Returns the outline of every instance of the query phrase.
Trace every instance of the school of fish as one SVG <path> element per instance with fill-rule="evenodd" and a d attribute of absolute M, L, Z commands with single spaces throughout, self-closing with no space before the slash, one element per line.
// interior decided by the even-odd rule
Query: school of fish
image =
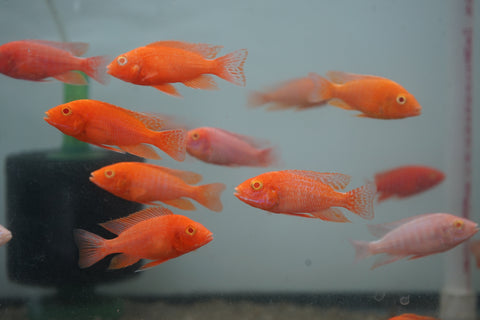
<path fill-rule="evenodd" d="M 102 227 L 117 235 L 115 239 L 105 239 L 86 230 L 77 229 L 72 232 L 79 251 L 79 268 L 87 268 L 113 253 L 108 269 L 121 269 L 144 259 L 153 260 L 139 268 L 144 270 L 197 249 L 211 242 L 214 236 L 207 228 L 185 216 L 173 213 L 159 203 L 183 210 L 196 210 L 190 199 L 215 212 L 223 211 L 221 196 L 227 185 L 217 182 L 197 186 L 202 179 L 201 174 L 140 162 L 121 162 L 98 169 L 91 173 L 90 181 L 99 187 L 121 198 L 153 206 L 122 218 L 101 223 Z M 87 43 L 38 40 L 20 40 L 0 45 L 0 73 L 13 78 L 34 81 L 47 81 L 50 77 L 69 84 L 84 85 L 88 82 L 78 70 L 105 85 L 109 75 L 135 85 L 152 87 L 171 96 L 182 97 L 173 84 L 180 83 L 192 89 L 218 90 L 214 76 L 239 86 L 246 86 L 244 67 L 248 53 L 247 49 L 239 49 L 217 58 L 222 46 L 173 40 L 157 41 L 120 54 L 111 61 L 107 56 L 80 58 L 88 49 Z M 183 128 L 161 114 L 137 112 L 105 102 L 89 99 L 83 99 L 61 104 L 46 111 L 45 121 L 63 133 L 90 144 L 116 152 L 129 153 L 148 159 L 162 159 L 152 145 L 177 161 L 183 161 L 187 154 L 205 163 L 229 167 L 261 167 L 280 166 L 278 149 L 265 140 L 220 128 L 211 127 Z M 290 169 L 266 172 L 243 181 L 235 189 L 234 196 L 250 207 L 284 215 L 341 223 L 351 222 L 340 207 L 363 219 L 374 220 L 374 199 L 378 195 L 378 203 L 391 198 L 406 199 L 435 187 L 445 179 L 444 172 L 424 165 L 403 165 L 377 174 L 362 186 L 345 191 L 351 176 L 341 173 Z M 267 110 L 307 110 L 329 104 L 340 109 L 357 111 L 359 117 L 378 119 L 404 119 L 421 115 L 422 107 L 413 94 L 395 81 L 379 76 L 330 71 L 324 77 L 312 71 L 304 76 L 282 81 L 262 91 L 252 91 L 248 97 L 248 106 L 253 107 L 270 104 Z M 427 213 L 388 223 L 369 226 L 370 233 L 381 239 L 371 242 L 350 240 L 355 249 L 355 261 L 379 254 L 385 254 L 373 264 L 372 269 L 404 258 L 415 259 L 447 251 L 473 237 L 480 230 L 475 222 L 447 213 Z M 480 243 L 471 241 L 470 249 L 480 267 Z M 0 246 L 9 241 L 13 235 L 0 225 Z M 411 314 L 405 314 L 390 319 L 434 319 Z"/>

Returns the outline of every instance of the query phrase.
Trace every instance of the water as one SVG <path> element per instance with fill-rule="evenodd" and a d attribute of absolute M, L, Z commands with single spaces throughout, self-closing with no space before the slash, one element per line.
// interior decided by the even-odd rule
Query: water
<path fill-rule="evenodd" d="M 455 57 L 463 55 L 454 36 L 461 19 L 453 17 L 454 1 L 261 1 L 242 1 L 227 3 L 220 1 L 53 1 L 68 40 L 89 42 L 88 56 L 108 54 L 114 56 L 154 41 L 171 39 L 223 45 L 222 55 L 245 47 L 250 52 L 245 65 L 247 85 L 243 88 L 218 79 L 219 91 L 195 90 L 177 84 L 183 99 L 168 96 L 152 88 L 132 85 L 114 78 L 105 86 L 91 81 L 89 97 L 136 111 L 172 114 L 192 127 L 211 126 L 270 140 L 280 151 L 281 165 L 269 168 L 233 168 L 214 166 L 189 158 L 181 164 L 168 158 L 150 163 L 202 173 L 205 183 L 222 182 L 228 186 L 222 197 L 224 212 L 214 213 L 200 206 L 193 212 L 173 211 L 186 215 L 208 227 L 216 238 L 207 246 L 123 281 L 99 284 L 95 292 L 110 297 L 128 298 L 125 317 L 156 318 L 144 304 L 163 299 L 153 310 L 166 310 L 176 303 L 172 297 L 223 297 L 227 300 L 205 305 L 202 310 L 227 316 L 222 310 L 240 301 L 250 300 L 259 301 L 270 307 L 286 301 L 309 307 L 331 307 L 341 311 L 332 317 L 343 320 L 353 316 L 348 311 L 364 305 L 381 320 L 398 313 L 426 310 L 424 314 L 438 315 L 438 294 L 445 284 L 444 265 L 448 255 L 442 254 L 412 261 L 401 261 L 370 271 L 374 257 L 353 265 L 354 251 L 347 239 L 373 240 L 366 227 L 366 221 L 345 211 L 352 224 L 338 224 L 268 213 L 245 205 L 232 195 L 235 186 L 247 179 L 267 171 L 287 169 L 341 172 L 353 176 L 347 191 L 361 185 L 379 171 L 406 164 L 424 164 L 446 171 L 451 169 L 455 127 L 450 116 L 462 112 L 462 102 L 452 98 L 457 84 Z M 329 70 L 378 75 L 393 79 L 414 95 L 423 107 L 422 116 L 392 121 L 357 118 L 354 113 L 327 106 L 299 112 L 287 111 L 272 112 L 246 108 L 248 92 L 315 71 L 323 76 Z M 41 83 L 17 80 L 1 75 L 0 158 L 14 154 L 58 148 L 63 136 L 42 119 L 45 111 L 61 103 L 63 86 L 57 81 Z M 23 39 L 60 40 L 60 33 L 45 1 L 1 1 L 0 9 L 0 43 Z M 387 201 L 375 206 L 375 223 L 390 222 L 421 213 L 450 211 L 450 196 L 458 193 L 458 188 L 449 188 L 448 181 L 425 193 L 408 199 Z M 55 292 L 52 287 L 21 284 L 8 278 L 6 246 L 0 249 L 0 314 L 16 311 L 18 301 L 41 308 L 42 298 Z M 0 192 L 0 224 L 9 226 L 6 209 L 6 181 L 4 177 Z M 478 192 L 478 171 L 475 165 L 479 149 L 474 137 L 473 152 L 472 195 Z M 197 300 L 185 300 L 180 308 L 192 311 L 191 318 L 209 317 L 198 309 Z M 477 196 L 472 197 L 471 220 L 479 221 Z M 478 272 L 471 263 L 473 293 L 480 287 Z M 321 309 L 293 312 L 291 317 L 307 318 Z M 473 134 L 480 121 L 478 112 L 473 112 Z M 478 75 L 478 54 L 474 54 L 474 73 Z M 37 313 L 19 311 L 20 318 Z M 117 310 L 113 304 L 105 302 L 106 309 Z M 268 311 L 255 309 L 259 318 Z M 86 307 L 92 317 L 101 315 Z M 42 225 L 42 232 L 49 232 L 48 225 Z M 478 42 L 474 42 L 474 53 L 478 52 Z M 472 91 L 479 92 L 478 81 Z M 480 6 L 474 8 L 477 19 Z M 480 30 L 475 19 L 475 33 Z"/>

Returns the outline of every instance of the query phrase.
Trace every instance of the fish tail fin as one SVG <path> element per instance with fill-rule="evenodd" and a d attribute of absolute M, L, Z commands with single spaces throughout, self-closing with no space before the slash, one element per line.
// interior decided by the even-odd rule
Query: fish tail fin
<path fill-rule="evenodd" d="M 355 250 L 355 259 L 354 261 L 355 263 L 370 256 L 371 255 L 370 251 L 369 242 L 365 241 L 351 240 L 349 240 L 350 242 L 353 246 Z"/>
<path fill-rule="evenodd" d="M 80 229 L 75 229 L 73 234 L 74 236 L 74 240 L 79 250 L 79 259 L 78 264 L 81 269 L 86 268 L 96 263 L 102 259 L 109 254 L 105 249 L 105 239 L 93 233 Z"/>
<path fill-rule="evenodd" d="M 258 107 L 265 104 L 269 102 L 267 95 L 265 93 L 257 91 L 254 91 L 250 93 L 248 97 L 248 106 L 251 107 Z"/>
<path fill-rule="evenodd" d="M 178 161 L 182 161 L 185 159 L 186 147 L 186 138 L 187 134 L 185 130 L 181 129 L 175 129 L 171 130 L 167 130 L 158 132 L 155 132 L 152 145 L 154 145 L 169 155 L 169 156 Z"/>
<path fill-rule="evenodd" d="M 276 148 L 271 147 L 269 148 L 261 149 L 259 152 L 259 165 L 262 167 L 267 167 L 271 165 L 274 165 L 278 163 L 278 154 Z"/>
<path fill-rule="evenodd" d="M 320 103 L 328 101 L 334 97 L 333 90 L 334 92 L 334 84 L 327 79 L 315 73 L 309 73 L 308 76 L 314 83 L 314 88 L 310 94 L 308 98 L 309 102 L 314 103 Z"/>
<path fill-rule="evenodd" d="M 241 86 L 245 86 L 246 81 L 243 66 L 247 57 L 248 53 L 247 49 L 240 49 L 231 53 L 219 58 L 215 60 L 217 64 L 217 69 L 215 74 L 221 78 L 234 84 Z"/>
<path fill-rule="evenodd" d="M 205 207 L 213 211 L 218 212 L 222 211 L 223 207 L 220 197 L 222 193 L 226 188 L 226 185 L 222 183 L 211 183 L 213 184 L 202 185 L 197 187 L 198 189 L 197 196 L 195 200 Z"/>
<path fill-rule="evenodd" d="M 376 188 L 375 183 L 371 182 L 367 182 L 367 184 L 356 189 L 352 190 L 347 193 L 347 201 L 346 208 L 356 214 L 367 220 L 372 220 L 374 217 L 373 201 L 376 194 Z"/>
<path fill-rule="evenodd" d="M 81 70 L 89 76 L 98 82 L 102 84 L 107 84 L 108 80 L 108 76 L 106 68 L 110 61 L 111 60 L 109 56 L 96 56 L 85 59 L 84 70 Z"/>

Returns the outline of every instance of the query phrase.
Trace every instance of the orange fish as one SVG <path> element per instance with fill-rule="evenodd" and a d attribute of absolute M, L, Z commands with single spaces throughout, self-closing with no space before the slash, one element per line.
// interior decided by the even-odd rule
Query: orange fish
<path fill-rule="evenodd" d="M 379 202 L 394 196 L 402 198 L 414 195 L 422 192 L 434 187 L 443 181 L 445 177 L 444 173 L 434 168 L 422 166 L 409 165 L 411 166 L 403 166 L 379 173 L 375 175 L 375 182 L 379 196 L 378 200 Z"/>
<path fill-rule="evenodd" d="M 266 109 L 268 110 L 280 110 L 294 107 L 299 110 L 315 106 L 323 105 L 324 101 L 318 102 L 311 102 L 310 98 L 316 88 L 316 83 L 308 75 L 307 77 L 297 78 L 281 83 L 263 92 L 256 91 L 252 92 L 249 96 L 248 102 L 251 107 L 257 107 L 268 103 L 272 103 L 274 104 Z"/>
<path fill-rule="evenodd" d="M 414 314 L 403 314 L 391 318 L 388 320 L 437 320 L 439 319 L 435 318 L 427 316 L 422 316 Z"/>
<path fill-rule="evenodd" d="M 107 166 L 91 173 L 90 181 L 117 196 L 132 201 L 152 205 L 157 201 L 185 210 L 195 210 L 194 205 L 185 197 L 193 199 L 209 209 L 218 212 L 223 209 L 220 199 L 221 192 L 227 187 L 222 183 L 215 183 L 197 186 L 191 185 L 198 183 L 202 178 L 202 176 L 193 172 L 177 170 L 146 163 L 134 162 L 122 162 Z"/>
<path fill-rule="evenodd" d="M 393 81 L 385 78 L 371 75 L 362 75 L 346 73 L 337 71 L 331 71 L 327 73 L 328 80 L 314 73 L 309 74 L 310 78 L 316 83 L 317 88 L 310 97 L 310 103 L 328 103 L 337 107 L 349 110 L 356 110 L 362 112 L 358 117 L 365 117 L 383 119 L 397 119 L 421 115 L 421 107 L 413 95 L 400 85 Z"/>
<path fill-rule="evenodd" d="M 194 129 L 188 131 L 186 149 L 189 154 L 205 162 L 219 165 L 232 166 L 251 166 L 266 167 L 272 164 L 276 161 L 276 157 L 274 148 L 262 148 L 258 146 L 262 144 L 258 139 L 230 132 L 222 129 L 210 127 L 203 127 Z"/>
<path fill-rule="evenodd" d="M 213 238 L 212 233 L 201 224 L 181 215 L 174 214 L 166 208 L 160 207 L 153 207 L 136 212 L 126 217 L 99 224 L 104 228 L 118 236 L 113 239 L 105 239 L 97 235 L 81 229 L 74 230 L 74 239 L 79 249 L 79 260 L 78 264 L 80 268 L 86 268 L 96 263 L 108 255 L 118 253 L 112 259 L 108 269 L 118 269 L 127 267 L 137 262 L 141 259 L 148 259 L 153 261 L 142 266 L 139 270 L 144 270 L 197 249 L 209 243 Z"/>
<path fill-rule="evenodd" d="M 158 155 L 148 144 L 154 145 L 169 155 L 174 159 L 180 161 L 184 160 L 186 151 L 185 147 L 186 131 L 181 129 L 159 131 L 166 125 L 163 117 L 153 114 L 135 112 L 104 102 L 87 99 L 65 103 L 55 107 L 46 112 L 45 120 L 50 124 L 65 134 L 72 136 L 79 140 L 104 148 L 118 152 L 127 152 L 141 157 L 153 159 L 161 159 Z"/>
<path fill-rule="evenodd" d="M 180 82 L 189 87 L 208 90 L 218 89 L 215 80 L 207 74 L 212 74 L 237 85 L 245 86 L 245 76 L 242 69 L 248 53 L 246 49 L 238 50 L 219 58 L 214 59 L 222 47 L 205 44 L 197 44 L 179 41 L 158 41 L 135 49 L 119 56 L 107 66 L 109 74 L 124 81 L 140 85 L 151 86 L 165 93 L 175 96 L 181 96 L 171 83 Z"/>
<path fill-rule="evenodd" d="M 371 182 L 361 187 L 345 193 L 341 192 L 350 181 L 350 176 L 337 173 L 321 173 L 312 171 L 294 170 L 285 170 L 283 171 L 268 172 L 247 180 L 236 187 L 234 195 L 242 201 L 254 207 L 272 212 L 311 218 L 317 218 L 328 221 L 341 222 L 350 222 L 339 209 L 331 207 L 343 207 L 366 219 L 370 220 L 374 218 L 373 199 L 375 195 L 375 185 Z"/>
<path fill-rule="evenodd" d="M 99 56 L 87 58 L 83 58 L 75 57 L 85 53 L 88 49 L 88 43 L 72 42 L 58 42 L 42 40 L 22 40 L 7 43 L 0 46 L 0 73 L 4 74 L 12 78 L 35 81 L 43 81 L 47 78 L 52 77 L 65 83 L 79 85 L 86 85 L 88 81 L 79 73 L 72 70 L 82 71 L 100 83 L 105 84 L 107 80 L 106 68 L 109 58 L 106 56 Z"/>

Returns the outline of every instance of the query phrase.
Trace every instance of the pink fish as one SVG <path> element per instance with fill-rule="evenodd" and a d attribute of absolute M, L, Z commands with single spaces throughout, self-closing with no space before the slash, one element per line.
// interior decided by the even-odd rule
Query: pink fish
<path fill-rule="evenodd" d="M 7 229 L 1 225 L 0 226 L 0 246 L 2 246 L 11 240 L 12 236 L 12 233 Z"/>
<path fill-rule="evenodd" d="M 374 236 L 381 237 L 381 239 L 371 242 L 361 241 L 351 241 L 356 250 L 355 261 L 374 255 L 382 253 L 387 255 L 377 259 L 371 269 L 394 262 L 400 259 L 410 256 L 409 260 L 423 257 L 449 250 L 472 237 L 479 230 L 478 226 L 475 222 L 447 213 L 430 213 L 416 216 L 389 223 L 368 226 L 369 230 Z"/>
<path fill-rule="evenodd" d="M 187 152 L 191 155 L 205 162 L 219 165 L 232 166 L 245 166 L 266 167 L 273 164 L 276 160 L 275 152 L 273 148 L 261 148 L 259 140 L 246 136 L 230 132 L 222 129 L 209 127 L 202 127 L 188 131 L 187 144 Z"/>

